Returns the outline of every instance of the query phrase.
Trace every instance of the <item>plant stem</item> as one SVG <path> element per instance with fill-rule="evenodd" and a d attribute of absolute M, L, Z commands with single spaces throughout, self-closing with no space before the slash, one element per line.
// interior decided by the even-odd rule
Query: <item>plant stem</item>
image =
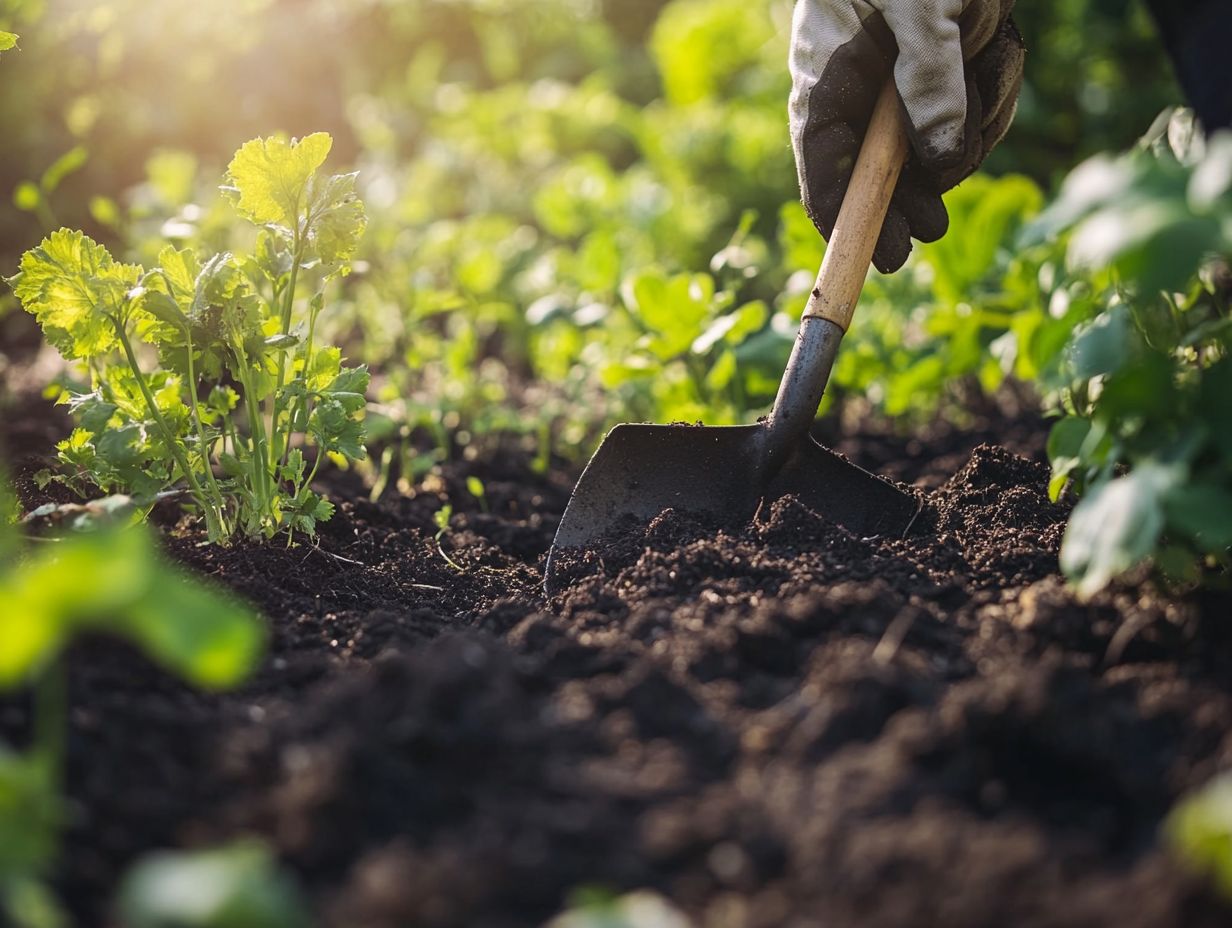
<path fill-rule="evenodd" d="M 287 410 L 287 442 L 280 459 L 284 464 L 291 449 L 291 440 L 296 431 L 303 431 L 307 428 L 306 415 L 304 425 L 300 426 L 297 421 L 300 417 L 301 406 L 299 397 L 292 397 Z M 304 369 L 305 387 L 308 373 L 312 368 L 312 362 L 315 328 L 320 311 L 320 307 L 314 306 L 310 311 L 308 332 L 305 344 L 304 359 Z M 308 413 L 309 398 L 306 392 L 303 398 L 303 412 Z"/>
<path fill-rule="evenodd" d="M 158 408 L 155 400 L 145 380 L 126 330 L 118 315 L 111 318 L 124 353 L 152 417 L 162 433 L 166 447 L 184 474 L 194 497 L 202 506 L 207 524 L 207 533 L 210 541 L 216 541 L 225 536 L 217 522 L 215 513 L 209 499 L 202 489 L 183 451 Z"/>
<path fill-rule="evenodd" d="M 230 529 L 226 522 L 224 498 L 215 478 L 211 464 L 209 450 L 200 414 L 197 393 L 197 381 L 194 368 L 191 328 L 186 328 L 187 363 L 189 380 L 190 407 L 199 442 L 202 465 L 207 482 L 213 495 L 213 501 L 217 508 L 219 522 L 225 536 L 230 536 Z"/>
<path fill-rule="evenodd" d="M 249 375 L 247 358 L 242 346 L 242 339 L 233 336 L 233 348 L 239 362 L 237 372 L 244 390 L 244 396 L 249 415 L 253 446 L 250 462 L 253 478 L 253 490 L 257 497 L 257 508 L 262 517 L 269 516 L 273 496 L 270 473 L 270 458 L 263 416 L 256 398 L 255 390 Z"/>
<path fill-rule="evenodd" d="M 292 248 L 292 265 L 281 313 L 281 335 L 289 334 L 299 270 L 302 259 L 303 237 L 299 227 L 298 216 L 296 216 L 296 228 L 294 234 Z M 283 435 L 277 423 L 281 414 L 281 395 L 284 384 L 286 357 L 286 350 L 282 349 L 279 356 L 276 384 L 272 400 L 271 427 L 274 437 L 273 461 L 281 461 L 283 453 Z M 290 443 L 288 434 L 286 444 Z"/>

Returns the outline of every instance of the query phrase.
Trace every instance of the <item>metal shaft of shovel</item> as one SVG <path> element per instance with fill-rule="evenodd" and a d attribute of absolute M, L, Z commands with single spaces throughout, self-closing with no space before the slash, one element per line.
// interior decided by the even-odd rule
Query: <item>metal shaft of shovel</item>
<path fill-rule="evenodd" d="M 842 340 L 851 320 L 908 148 L 892 79 L 879 97 L 770 415 L 755 425 L 710 427 L 677 425 L 620 424 L 610 431 L 583 472 L 561 521 L 545 569 L 545 589 L 550 597 L 561 591 L 561 553 L 593 544 L 632 518 L 644 524 L 669 508 L 736 521 L 750 519 L 761 502 L 792 494 L 825 516 L 861 534 L 904 533 L 919 510 L 916 498 L 820 446 L 808 435 Z"/>

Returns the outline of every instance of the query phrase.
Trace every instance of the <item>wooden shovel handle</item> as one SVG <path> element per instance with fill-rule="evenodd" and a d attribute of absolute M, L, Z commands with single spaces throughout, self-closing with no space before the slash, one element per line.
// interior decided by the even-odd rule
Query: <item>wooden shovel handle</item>
<path fill-rule="evenodd" d="M 902 121 L 895 84 L 891 76 L 879 96 L 813 290 L 802 318 L 819 317 L 831 321 L 846 331 L 849 327 L 888 208 L 909 149 L 909 143 Z"/>

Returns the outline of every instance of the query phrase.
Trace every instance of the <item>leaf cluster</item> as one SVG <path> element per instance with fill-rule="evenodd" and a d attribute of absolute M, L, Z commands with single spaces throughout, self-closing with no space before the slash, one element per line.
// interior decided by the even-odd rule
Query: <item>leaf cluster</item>
<path fill-rule="evenodd" d="M 1084 282 L 1097 311 L 1076 328 L 1059 352 L 1052 400 L 1065 415 L 1052 428 L 1048 448 L 1054 474 L 1051 491 L 1055 499 L 1068 488 L 1081 497 L 1067 529 L 1061 565 L 1087 596 L 1148 560 L 1167 576 L 1186 583 L 1210 576 L 1209 567 L 1227 567 L 1232 539 L 1232 318 L 1229 299 L 1232 294 L 1232 133 L 1217 133 L 1207 144 L 1184 111 L 1165 117 L 1137 150 L 1119 158 L 1099 157 L 1077 168 L 1039 224 L 1040 234 L 1064 233 L 1070 273 Z"/>

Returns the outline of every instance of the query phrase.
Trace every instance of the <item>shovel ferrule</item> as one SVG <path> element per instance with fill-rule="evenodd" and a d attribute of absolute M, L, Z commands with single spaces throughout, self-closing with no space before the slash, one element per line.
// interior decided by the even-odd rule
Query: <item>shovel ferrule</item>
<path fill-rule="evenodd" d="M 845 333 L 836 323 L 822 317 L 805 317 L 802 321 L 771 412 L 764 426 L 764 447 L 767 474 L 772 474 L 780 467 L 812 425 Z"/>

